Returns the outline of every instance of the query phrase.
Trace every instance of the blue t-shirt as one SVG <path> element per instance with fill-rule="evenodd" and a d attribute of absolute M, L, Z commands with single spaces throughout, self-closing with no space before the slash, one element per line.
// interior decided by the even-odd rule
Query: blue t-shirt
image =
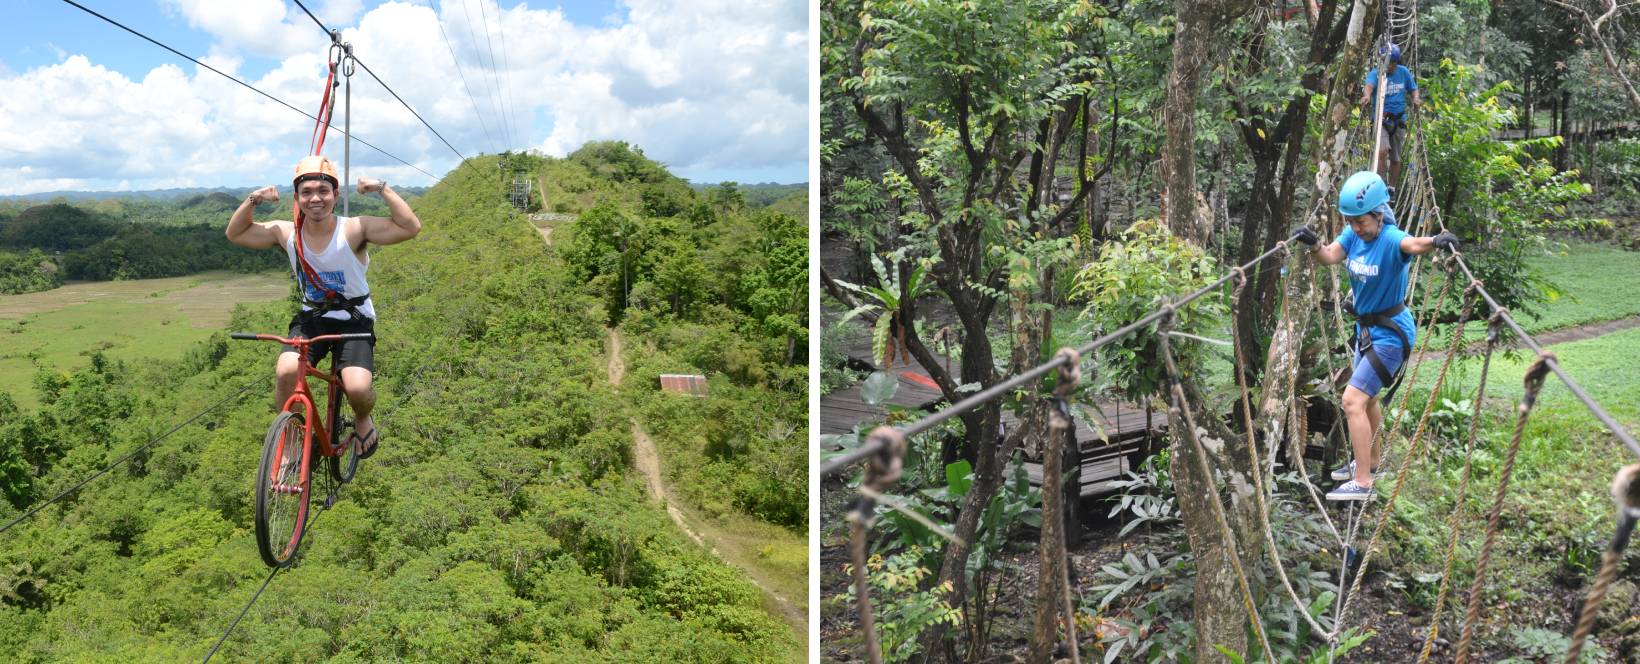
<path fill-rule="evenodd" d="M 1408 235 L 1394 225 L 1385 224 L 1377 237 L 1371 242 L 1364 241 L 1356 235 L 1351 227 L 1346 226 L 1335 240 L 1347 251 L 1345 266 L 1349 274 L 1356 310 L 1359 314 L 1371 314 L 1387 310 L 1405 301 L 1408 278 L 1408 269 L 1411 258 L 1400 251 L 1400 241 Z M 1391 319 L 1406 335 L 1409 345 L 1415 341 L 1414 323 L 1410 310 L 1404 310 Z M 1400 341 L 1389 329 L 1373 326 L 1370 332 L 1373 344 L 1400 345 Z"/>
<path fill-rule="evenodd" d="M 1403 65 L 1397 65 L 1388 78 L 1389 82 L 1385 91 L 1384 108 L 1385 113 L 1389 115 L 1403 115 L 1406 104 L 1406 91 L 1418 89 L 1415 79 L 1408 68 Z M 1377 69 L 1373 68 L 1366 76 L 1365 85 L 1375 85 L 1378 75 Z M 1376 104 L 1376 99 L 1371 102 Z"/>

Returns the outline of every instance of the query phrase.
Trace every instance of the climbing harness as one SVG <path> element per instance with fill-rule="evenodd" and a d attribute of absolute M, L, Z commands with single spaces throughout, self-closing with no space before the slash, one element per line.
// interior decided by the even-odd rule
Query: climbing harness
<path fill-rule="evenodd" d="M 344 168 L 342 177 L 333 183 L 343 199 L 343 216 L 349 216 L 347 186 L 350 157 L 350 84 L 355 62 L 350 43 L 341 42 L 339 31 L 330 31 L 331 42 L 327 54 L 327 77 L 314 127 L 311 133 L 309 155 L 320 156 L 332 121 L 336 98 L 333 92 L 343 83 L 336 78 L 339 70 L 347 84 L 344 106 Z M 293 242 L 299 268 L 297 275 L 304 305 L 308 308 L 298 314 L 303 323 L 333 311 L 347 312 L 355 324 L 367 318 L 358 308 L 370 298 L 369 292 L 350 299 L 327 286 L 305 257 L 305 242 L 302 232 L 306 216 L 299 199 L 294 202 L 293 218 L 295 227 Z M 307 158 L 298 167 L 298 179 L 312 171 L 335 178 L 334 167 L 326 160 L 312 167 L 306 167 Z M 317 300 L 308 296 L 310 286 L 323 296 Z M 339 224 L 334 232 L 343 232 Z M 329 168 L 331 172 L 324 173 L 323 168 Z"/>
<path fill-rule="evenodd" d="M 1367 359 L 1386 390 L 1383 401 L 1388 402 L 1392 399 L 1405 373 L 1405 366 L 1411 362 L 1412 344 L 1402 329 L 1392 319 L 1406 310 L 1404 303 L 1398 303 L 1390 308 L 1369 315 L 1355 312 L 1352 300 L 1345 300 L 1345 310 L 1353 316 L 1357 325 L 1351 343 L 1357 354 Z M 1372 328 L 1381 328 L 1389 330 L 1394 334 L 1402 350 L 1402 361 L 1395 371 L 1391 372 L 1375 350 L 1370 332 Z"/>

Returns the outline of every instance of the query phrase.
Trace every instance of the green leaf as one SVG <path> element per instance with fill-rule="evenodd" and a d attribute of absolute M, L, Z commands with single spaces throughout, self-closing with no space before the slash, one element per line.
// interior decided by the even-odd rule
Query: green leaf
<path fill-rule="evenodd" d="M 862 384 L 860 393 L 862 401 L 869 405 L 876 406 L 881 405 L 891 399 L 897 390 L 898 383 L 893 373 L 885 371 L 876 371 L 866 378 Z"/>
<path fill-rule="evenodd" d="M 1243 658 L 1239 655 L 1231 651 L 1222 645 L 1214 644 L 1214 648 L 1222 654 L 1234 664 L 1244 664 Z"/>
<path fill-rule="evenodd" d="M 964 496 L 971 485 L 971 464 L 966 460 L 960 460 L 946 466 L 945 471 L 948 486 L 953 496 Z"/>

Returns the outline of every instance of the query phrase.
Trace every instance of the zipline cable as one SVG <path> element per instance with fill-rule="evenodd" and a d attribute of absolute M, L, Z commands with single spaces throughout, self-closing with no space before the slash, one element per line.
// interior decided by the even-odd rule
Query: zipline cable
<path fill-rule="evenodd" d="M 467 164 L 467 158 L 426 121 L 423 117 L 368 67 L 366 63 L 354 54 L 350 54 L 352 61 L 362 68 L 408 110 L 432 133 L 463 161 L 460 163 Z M 334 32 L 329 29 L 299 0 L 295 0 L 296 4 L 333 40 L 339 39 L 339 32 Z"/>
<path fill-rule="evenodd" d="M 237 391 L 217 401 L 198 413 L 138 447 L 92 475 L 25 512 L 0 528 L 0 534 L 48 506 L 73 493 L 90 482 L 109 472 L 144 450 L 150 447 L 220 406 L 241 395 L 261 381 L 257 380 L 249 383 Z"/>
<path fill-rule="evenodd" d="M 255 604 L 274 578 L 285 567 L 274 567 L 259 588 L 236 616 L 222 635 L 202 660 L 202 664 L 207 663 L 217 652 L 251 608 Z M 303 537 L 317 520 L 325 513 L 329 512 L 329 507 L 324 507 L 303 525 Z"/>
<path fill-rule="evenodd" d="M 505 146 L 509 151 L 515 143 L 509 124 L 502 115 L 502 110 L 498 102 L 499 93 L 498 86 L 495 82 L 494 65 L 493 60 L 489 67 L 491 76 L 490 95 L 491 105 L 495 107 L 495 112 L 499 129 L 502 134 Z M 462 8 L 471 43 L 478 61 L 482 70 L 485 65 L 482 55 L 478 53 L 476 35 L 473 29 L 470 11 L 466 0 L 462 0 Z"/>
<path fill-rule="evenodd" d="M 62 1 L 170 52 L 212 72 L 222 76 L 234 82 L 317 122 L 318 118 L 233 76 L 200 61 L 123 24 L 84 6 L 73 0 L 62 0 Z M 382 149 L 358 136 L 352 136 L 353 139 L 437 181 L 438 177 L 397 156 Z"/>
<path fill-rule="evenodd" d="M 464 74 L 464 69 L 457 58 L 452 45 L 443 26 L 443 21 L 435 14 L 435 22 L 438 26 L 442 39 L 446 45 L 463 83 L 463 87 L 483 128 L 491 149 L 500 152 L 496 142 L 479 110 L 476 99 Z"/>
<path fill-rule="evenodd" d="M 516 119 L 510 108 L 506 87 L 501 82 L 501 78 L 494 51 L 494 46 L 486 9 L 485 0 L 477 0 L 480 6 L 481 14 L 486 34 L 486 41 L 490 56 L 492 76 L 496 76 L 499 102 L 506 115 L 509 129 L 515 140 L 513 147 L 517 146 L 516 139 L 517 135 L 516 124 Z"/>

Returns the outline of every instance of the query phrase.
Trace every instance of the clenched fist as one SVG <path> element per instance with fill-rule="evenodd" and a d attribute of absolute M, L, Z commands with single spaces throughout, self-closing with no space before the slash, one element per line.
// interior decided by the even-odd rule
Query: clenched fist
<path fill-rule="evenodd" d="M 385 187 L 387 183 L 382 180 L 372 180 L 361 177 L 359 178 L 356 191 L 360 194 L 365 194 L 382 191 Z"/>
<path fill-rule="evenodd" d="M 273 202 L 278 201 L 280 197 L 276 187 L 270 185 L 252 192 L 246 199 L 254 204 L 259 204 L 265 202 Z"/>

